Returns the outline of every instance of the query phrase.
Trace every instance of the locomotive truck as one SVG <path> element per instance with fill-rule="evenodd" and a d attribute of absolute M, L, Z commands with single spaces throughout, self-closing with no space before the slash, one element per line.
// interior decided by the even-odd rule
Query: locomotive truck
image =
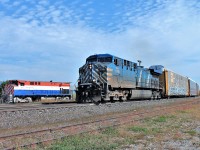
<path fill-rule="evenodd" d="M 96 54 L 88 57 L 85 64 L 79 68 L 79 73 L 78 86 L 76 92 L 76 99 L 78 103 L 90 102 L 94 102 L 115 101 L 123 101 L 131 99 L 156 99 L 172 97 L 197 96 L 199 89 L 199 85 L 195 82 L 187 77 L 178 74 L 166 69 L 161 65 L 155 65 L 148 68 L 141 67 L 141 60 L 138 64 L 134 62 L 124 59 L 108 54 Z"/>

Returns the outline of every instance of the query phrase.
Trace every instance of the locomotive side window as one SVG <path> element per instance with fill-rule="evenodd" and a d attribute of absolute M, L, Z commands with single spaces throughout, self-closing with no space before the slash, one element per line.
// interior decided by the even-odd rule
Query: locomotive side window
<path fill-rule="evenodd" d="M 130 64 L 130 69 L 132 72 L 133 68 L 132 66 L 133 66 L 131 61 Z"/>
<path fill-rule="evenodd" d="M 69 89 L 62 89 L 62 94 L 69 94 Z"/>
<path fill-rule="evenodd" d="M 119 64 L 118 59 L 114 59 L 114 64 L 118 66 Z"/>
<path fill-rule="evenodd" d="M 30 82 L 30 85 L 34 85 L 34 82 Z"/>
<path fill-rule="evenodd" d="M 131 62 L 127 61 L 127 71 L 130 66 L 130 63 Z"/>
<path fill-rule="evenodd" d="M 124 61 L 124 66 L 128 65 L 127 64 L 127 61 L 125 59 Z"/>
<path fill-rule="evenodd" d="M 135 66 L 133 66 L 135 70 L 137 67 L 137 63 L 132 64 Z"/>

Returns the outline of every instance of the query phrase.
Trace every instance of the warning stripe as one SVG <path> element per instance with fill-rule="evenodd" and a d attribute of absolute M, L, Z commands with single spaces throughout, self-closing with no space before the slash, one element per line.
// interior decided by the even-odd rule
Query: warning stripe
<path fill-rule="evenodd" d="M 14 86 L 10 84 L 9 84 L 5 85 L 5 86 L 4 90 L 5 94 L 9 95 L 10 94 L 14 94 Z"/>

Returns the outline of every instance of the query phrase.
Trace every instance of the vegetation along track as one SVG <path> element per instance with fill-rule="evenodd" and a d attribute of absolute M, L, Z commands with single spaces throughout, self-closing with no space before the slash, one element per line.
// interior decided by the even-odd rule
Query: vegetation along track
<path fill-rule="evenodd" d="M 20 147 L 31 147 L 38 144 L 50 143 L 54 141 L 55 140 L 63 138 L 70 135 L 79 134 L 87 132 L 91 132 L 109 127 L 117 126 L 125 124 L 132 123 L 139 121 L 147 117 L 162 115 L 166 114 L 167 113 L 176 111 L 181 110 L 185 110 L 190 108 L 198 104 L 200 104 L 200 99 L 192 99 L 194 100 L 190 100 L 182 102 L 174 102 L 174 103 L 163 106 L 157 106 L 149 108 L 142 108 L 136 111 L 132 111 L 124 113 L 118 114 L 110 115 L 107 117 L 100 117 L 93 120 L 80 122 L 65 126 L 46 129 L 29 132 L 11 135 L 5 136 L 0 137 L 1 148 L 4 149 L 16 149 Z"/>

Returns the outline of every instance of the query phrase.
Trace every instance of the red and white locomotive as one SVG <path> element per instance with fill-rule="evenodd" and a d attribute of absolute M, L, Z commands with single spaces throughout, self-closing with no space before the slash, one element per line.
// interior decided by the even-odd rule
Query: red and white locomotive
<path fill-rule="evenodd" d="M 63 98 L 67 99 L 71 99 L 70 84 L 70 82 L 61 82 L 43 81 L 36 81 L 18 80 L 9 80 L 5 86 L 4 89 L 4 94 L 6 98 L 5 102 L 28 102 L 32 101 L 39 100 L 43 97 Z"/>

